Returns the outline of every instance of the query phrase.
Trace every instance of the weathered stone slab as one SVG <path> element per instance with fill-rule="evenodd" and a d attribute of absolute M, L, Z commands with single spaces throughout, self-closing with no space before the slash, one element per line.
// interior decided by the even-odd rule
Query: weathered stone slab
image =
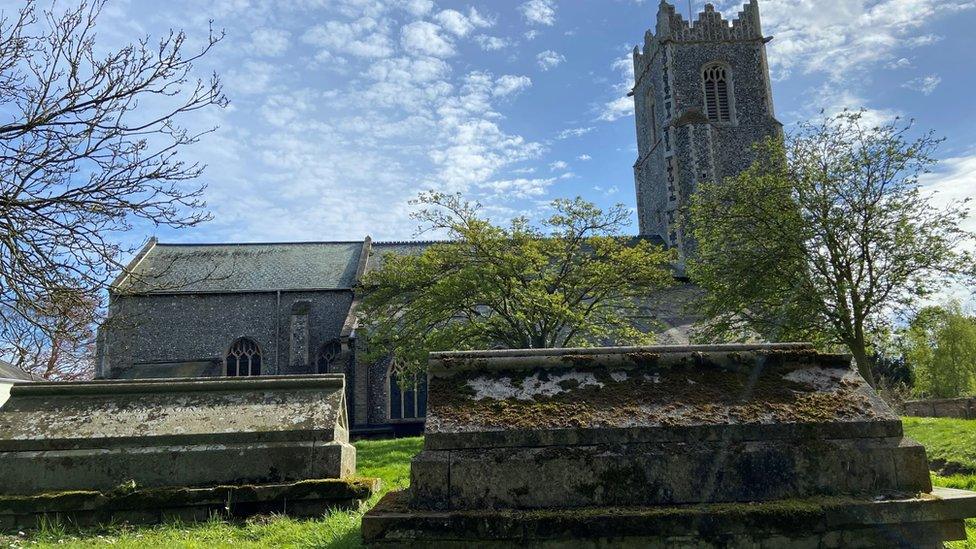
<path fill-rule="evenodd" d="M 183 521 L 206 520 L 213 516 L 245 517 L 257 514 L 286 513 L 291 516 L 306 517 L 321 515 L 335 508 L 354 508 L 369 498 L 379 487 L 379 479 L 350 478 L 314 480 L 283 484 L 217 486 L 202 488 L 117 489 L 109 492 L 89 491 L 54 492 L 32 496 L 0 496 L 0 531 L 35 527 L 42 516 L 52 520 L 68 521 L 77 526 L 87 526 L 107 523 L 112 521 L 145 524 L 177 519 Z"/>
<path fill-rule="evenodd" d="M 108 493 L 123 485 L 140 489 L 212 489 L 216 486 L 265 486 L 329 479 L 349 479 L 355 472 L 355 448 L 349 444 L 342 374 L 313 376 L 103 381 L 76 383 L 38 383 L 12 386 L 9 399 L 0 410 L 0 470 L 4 471 L 0 497 L 31 498 L 40 494 L 76 491 Z"/>
<path fill-rule="evenodd" d="M 963 533 L 961 518 L 976 512 L 974 493 L 955 493 L 934 498 L 924 448 L 903 436 L 900 419 L 857 374 L 848 355 L 818 353 L 810 344 L 780 344 L 440 353 L 430 355 L 425 449 L 412 461 L 410 493 L 391 497 L 363 518 L 365 541 L 453 546 L 469 542 L 587 545 L 613 544 L 710 546 L 889 547 L 894 539 L 912 540 L 915 546 L 934 545 Z"/>
<path fill-rule="evenodd" d="M 976 419 L 976 398 L 970 397 L 950 399 L 939 399 L 908 401 L 903 404 L 904 415 L 922 417 L 940 417 L 966 419 Z"/>
<path fill-rule="evenodd" d="M 572 510 L 550 509 L 523 511 L 506 509 L 451 511 L 425 511 L 412 509 L 407 492 L 391 492 L 378 503 L 363 521 L 363 538 L 372 546 L 406 546 L 424 548 L 469 548 L 474 540 L 477 547 L 684 547 L 707 548 L 745 547 L 774 548 L 841 548 L 942 547 L 942 541 L 966 539 L 962 519 L 976 514 L 976 493 L 938 488 L 931 495 L 892 500 L 863 500 L 841 497 L 828 497 L 784 500 L 765 503 L 635 507 L 595 507 Z"/>

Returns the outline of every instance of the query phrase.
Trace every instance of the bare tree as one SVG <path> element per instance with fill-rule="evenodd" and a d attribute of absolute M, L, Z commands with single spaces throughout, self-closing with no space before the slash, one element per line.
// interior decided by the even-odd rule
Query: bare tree
<path fill-rule="evenodd" d="M 216 128 L 191 131 L 180 120 L 199 110 L 228 104 L 216 73 L 203 80 L 194 77 L 193 64 L 210 51 L 224 36 L 211 30 L 207 41 L 189 53 L 185 33 L 171 30 L 159 39 L 146 38 L 111 52 L 95 46 L 95 27 L 106 0 L 86 1 L 65 11 L 41 10 L 30 0 L 18 13 L 0 13 L 0 342 L 23 335 L 21 328 L 31 326 L 48 339 L 48 346 L 64 335 L 65 326 L 90 326 L 108 282 L 125 267 L 120 260 L 134 250 L 115 238 L 138 221 L 178 228 L 196 225 L 210 218 L 202 198 L 203 186 L 194 182 L 205 166 L 178 158 L 179 152 Z M 53 315 L 73 315 L 67 323 L 45 321 Z"/>

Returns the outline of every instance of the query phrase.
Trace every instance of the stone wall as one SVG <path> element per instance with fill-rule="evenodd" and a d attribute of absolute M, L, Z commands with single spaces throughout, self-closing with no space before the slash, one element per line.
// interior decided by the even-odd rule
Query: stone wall
<path fill-rule="evenodd" d="M 976 419 L 976 397 L 968 397 L 964 398 L 907 401 L 902 406 L 902 411 L 906 416 L 947 418 Z"/>
<path fill-rule="evenodd" d="M 167 377 L 169 372 L 185 372 L 189 375 L 223 375 L 223 360 L 228 348 L 237 338 L 248 337 L 258 343 L 262 352 L 262 374 L 313 373 L 315 366 L 315 358 L 321 346 L 339 336 L 353 297 L 350 291 L 249 293 L 114 296 L 109 318 L 99 331 L 99 378 Z M 291 363 L 292 344 L 307 346 L 307 364 Z M 300 335 L 293 337 L 293 325 L 300 329 Z"/>

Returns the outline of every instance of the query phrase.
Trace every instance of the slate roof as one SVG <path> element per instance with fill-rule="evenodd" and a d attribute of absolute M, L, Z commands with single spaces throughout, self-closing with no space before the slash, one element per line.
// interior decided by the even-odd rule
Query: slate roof
<path fill-rule="evenodd" d="M 294 290 L 334 290 L 351 289 L 355 286 L 358 267 L 363 248 L 363 241 L 353 242 L 327 242 L 240 244 L 156 244 L 134 263 L 131 275 L 124 278 L 117 286 L 116 291 L 123 293 L 201 293 Z"/>
<path fill-rule="evenodd" d="M 0 360 L 0 379 L 13 380 L 33 381 L 34 377 L 30 374 L 11 364 L 4 361 Z"/>

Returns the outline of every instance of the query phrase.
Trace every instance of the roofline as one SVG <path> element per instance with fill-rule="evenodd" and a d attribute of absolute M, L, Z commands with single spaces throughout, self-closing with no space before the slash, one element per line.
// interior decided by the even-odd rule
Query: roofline
<path fill-rule="evenodd" d="M 153 235 L 139 252 L 123 269 L 123 270 L 109 286 L 110 291 L 117 292 L 121 286 L 128 278 L 149 253 L 153 249 L 158 245 L 158 239 Z"/>
<path fill-rule="evenodd" d="M 219 246 L 223 247 L 232 246 L 271 246 L 294 245 L 331 244 L 362 244 L 363 240 L 350 240 L 348 241 L 304 241 L 282 242 L 229 242 L 221 243 L 217 242 L 199 243 L 158 243 L 157 246 L 176 247 L 214 247 Z"/>
<path fill-rule="evenodd" d="M 445 240 L 404 240 L 382 241 L 374 241 L 372 246 L 406 245 L 426 245 L 439 244 L 452 243 L 457 241 L 443 239 Z"/>
<path fill-rule="evenodd" d="M 159 296 L 188 295 L 253 294 L 273 294 L 279 292 L 286 293 L 309 292 L 354 292 L 354 288 L 350 287 L 336 287 L 334 288 L 288 288 L 266 289 L 229 289 L 207 290 L 182 290 L 160 291 L 125 292 L 115 293 L 119 297 L 136 297 Z"/>

